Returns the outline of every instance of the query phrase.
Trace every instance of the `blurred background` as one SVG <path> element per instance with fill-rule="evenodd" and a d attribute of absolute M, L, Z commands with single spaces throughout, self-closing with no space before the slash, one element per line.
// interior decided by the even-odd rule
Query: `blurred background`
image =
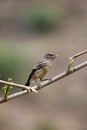
<path fill-rule="evenodd" d="M 41 59 L 45 53 L 50 52 L 55 53 L 59 55 L 59 59 L 56 60 L 53 65 L 53 68 L 47 76 L 48 77 L 52 77 L 59 74 L 67 69 L 68 59 L 71 56 L 86 49 L 87 49 L 87 0 L 0 0 L 0 75 L 1 75 L 0 79 L 6 80 L 11 77 L 15 83 L 25 84 L 29 74 L 35 63 Z M 86 66 L 85 68 L 43 89 L 36 94 L 34 93 L 27 95 L 22 96 L 8 102 L 0 105 L 0 130 L 61 130 L 87 130 L 87 71 Z M 75 65 L 79 64 L 87 59 L 86 55 L 79 57 L 75 62 Z M 0 91 L 0 98 L 3 94 L 2 85 Z M 14 89 L 14 91 L 19 91 L 19 89 Z"/>

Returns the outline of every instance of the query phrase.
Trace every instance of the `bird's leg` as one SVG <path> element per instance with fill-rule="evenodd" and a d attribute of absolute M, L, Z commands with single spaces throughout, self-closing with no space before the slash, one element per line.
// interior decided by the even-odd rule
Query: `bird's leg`
<path fill-rule="evenodd" d="M 42 89 L 41 88 L 40 82 L 39 84 L 38 81 L 35 79 L 36 84 L 38 89 Z"/>
<path fill-rule="evenodd" d="M 40 78 L 40 82 L 41 81 L 51 80 L 51 78 L 47 79 L 44 79 Z"/>

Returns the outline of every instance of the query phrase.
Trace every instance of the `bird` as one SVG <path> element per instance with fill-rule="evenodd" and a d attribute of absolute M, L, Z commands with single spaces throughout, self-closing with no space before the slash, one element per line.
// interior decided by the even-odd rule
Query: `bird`
<path fill-rule="evenodd" d="M 28 78 L 26 84 L 25 82 L 25 86 L 30 86 L 30 85 L 32 81 L 36 81 L 36 84 L 39 86 L 37 82 L 37 78 L 38 79 L 41 81 L 47 80 L 49 79 L 43 79 L 46 74 L 48 73 L 50 68 L 51 68 L 52 64 L 52 62 L 59 56 L 57 55 L 52 53 L 48 53 L 44 55 L 43 59 L 36 64 L 32 70 Z"/>

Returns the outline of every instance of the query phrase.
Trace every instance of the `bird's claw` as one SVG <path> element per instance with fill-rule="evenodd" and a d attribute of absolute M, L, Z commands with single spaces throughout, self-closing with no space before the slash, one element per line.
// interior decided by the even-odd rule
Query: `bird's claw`
<path fill-rule="evenodd" d="M 37 89 L 41 90 L 39 89 L 41 89 L 41 85 L 39 83 L 37 86 Z"/>
<path fill-rule="evenodd" d="M 37 90 L 34 88 L 28 88 L 27 91 L 28 91 L 31 92 L 29 91 L 37 93 Z"/>

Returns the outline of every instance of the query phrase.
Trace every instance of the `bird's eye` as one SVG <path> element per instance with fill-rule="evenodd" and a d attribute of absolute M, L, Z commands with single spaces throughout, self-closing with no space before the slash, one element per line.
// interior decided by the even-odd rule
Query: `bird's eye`
<path fill-rule="evenodd" d="M 52 54 L 49 55 L 52 56 Z"/>
<path fill-rule="evenodd" d="M 54 55 L 49 53 L 47 55 L 46 53 L 46 58 L 48 58 L 48 59 Z"/>
<path fill-rule="evenodd" d="M 51 57 L 54 55 L 50 54 L 47 56 Z"/>

